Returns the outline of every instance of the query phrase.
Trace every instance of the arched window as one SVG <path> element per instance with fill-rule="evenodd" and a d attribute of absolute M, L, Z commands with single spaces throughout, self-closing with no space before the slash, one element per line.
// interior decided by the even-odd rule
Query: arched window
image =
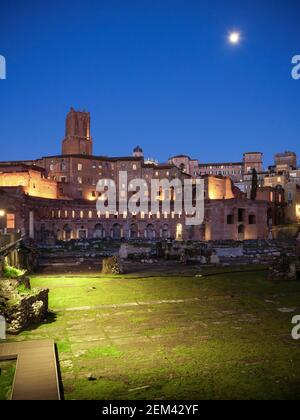
<path fill-rule="evenodd" d="M 255 225 L 256 223 L 256 215 L 250 214 L 249 217 L 249 225 Z"/>

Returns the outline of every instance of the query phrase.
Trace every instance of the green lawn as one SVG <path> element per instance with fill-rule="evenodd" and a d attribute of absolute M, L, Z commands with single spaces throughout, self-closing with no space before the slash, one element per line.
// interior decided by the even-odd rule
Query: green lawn
<path fill-rule="evenodd" d="M 60 276 L 36 276 L 31 279 L 33 287 L 50 287 L 50 308 L 57 310 L 47 323 L 10 339 L 19 340 L 52 338 L 57 342 L 65 399 L 128 399 L 145 398 L 166 399 L 243 398 L 252 399 L 279 398 L 300 399 L 300 342 L 291 339 L 292 316 L 300 313 L 300 282 L 272 283 L 267 281 L 265 272 L 215 274 L 205 277 L 196 277 L 188 270 L 185 277 L 181 274 L 161 277 L 157 274 L 128 275 L 111 277 L 93 274 Z M 298 308 L 292 313 L 280 313 L 278 308 Z M 88 381 L 87 376 L 91 373 L 96 377 L 96 381 Z M 162 303 L 161 300 L 174 302 Z M 79 309 L 65 311 L 69 308 Z"/>
<path fill-rule="evenodd" d="M 12 388 L 14 376 L 15 371 L 16 361 L 0 361 L 0 400 L 3 400 L 10 399 L 11 395 Z"/>

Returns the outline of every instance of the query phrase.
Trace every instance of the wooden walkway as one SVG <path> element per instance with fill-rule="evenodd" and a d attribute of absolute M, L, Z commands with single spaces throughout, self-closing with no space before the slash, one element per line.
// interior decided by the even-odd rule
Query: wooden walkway
<path fill-rule="evenodd" d="M 11 400 L 59 400 L 60 397 L 55 349 L 53 340 L 43 340 L 41 341 L 32 341 L 0 344 L 0 360 L 17 360 Z"/>

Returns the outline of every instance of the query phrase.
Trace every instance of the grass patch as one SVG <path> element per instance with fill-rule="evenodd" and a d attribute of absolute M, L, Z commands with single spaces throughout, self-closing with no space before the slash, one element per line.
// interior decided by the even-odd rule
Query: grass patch
<path fill-rule="evenodd" d="M 11 397 L 12 387 L 14 378 L 16 363 L 16 361 L 0 361 L 0 400 L 9 400 Z"/>
<path fill-rule="evenodd" d="M 118 350 L 115 346 L 102 346 L 98 347 L 92 348 L 85 353 L 84 357 L 87 358 L 91 359 L 105 357 L 118 357 L 122 355 L 122 352 Z"/>
<path fill-rule="evenodd" d="M 56 342 L 58 352 L 61 353 L 71 353 L 72 349 L 71 348 L 71 344 L 69 340 L 68 339 L 64 339 Z"/>

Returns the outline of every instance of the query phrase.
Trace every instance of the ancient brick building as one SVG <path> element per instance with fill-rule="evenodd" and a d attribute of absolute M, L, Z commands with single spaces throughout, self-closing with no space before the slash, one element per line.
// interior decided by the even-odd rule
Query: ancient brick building
<path fill-rule="evenodd" d="M 187 215 L 184 208 L 179 212 L 175 211 L 173 194 L 177 195 L 175 188 L 171 193 L 170 213 L 163 212 L 162 204 L 164 192 L 160 190 L 158 198 L 159 207 L 157 212 L 151 213 L 150 202 L 147 211 L 135 213 L 120 211 L 119 202 L 114 212 L 99 212 L 96 207 L 97 200 L 101 199 L 101 194 L 97 190 L 97 182 L 102 179 L 115 181 L 117 197 L 122 198 L 128 188 L 133 190 L 127 194 L 129 199 L 134 193 L 132 186 L 136 178 L 141 178 L 150 189 L 152 179 L 166 179 L 170 182 L 177 180 L 183 181 L 200 178 L 199 166 L 196 160 L 192 160 L 183 155 L 172 158 L 165 164 L 145 163 L 143 151 L 139 146 L 134 149 L 132 156 L 118 157 L 93 156 L 93 143 L 90 131 L 90 115 L 86 112 L 79 112 L 71 109 L 66 118 L 66 132 L 62 144 L 62 154 L 40 158 L 33 161 L 13 162 L 0 162 L 0 208 L 5 216 L 1 221 L 3 230 L 21 230 L 32 238 L 40 242 L 89 238 L 161 239 L 222 240 L 238 240 L 264 238 L 268 236 L 268 211 L 271 205 L 268 200 L 250 201 L 235 186 L 227 173 L 203 174 L 205 189 L 205 216 L 202 225 L 190 226 L 186 223 Z M 127 171 L 127 185 L 120 183 L 119 174 Z M 256 166 L 259 162 L 259 156 L 251 160 Z M 150 194 L 144 198 L 150 201 Z M 240 163 L 238 171 L 244 165 Z"/>

